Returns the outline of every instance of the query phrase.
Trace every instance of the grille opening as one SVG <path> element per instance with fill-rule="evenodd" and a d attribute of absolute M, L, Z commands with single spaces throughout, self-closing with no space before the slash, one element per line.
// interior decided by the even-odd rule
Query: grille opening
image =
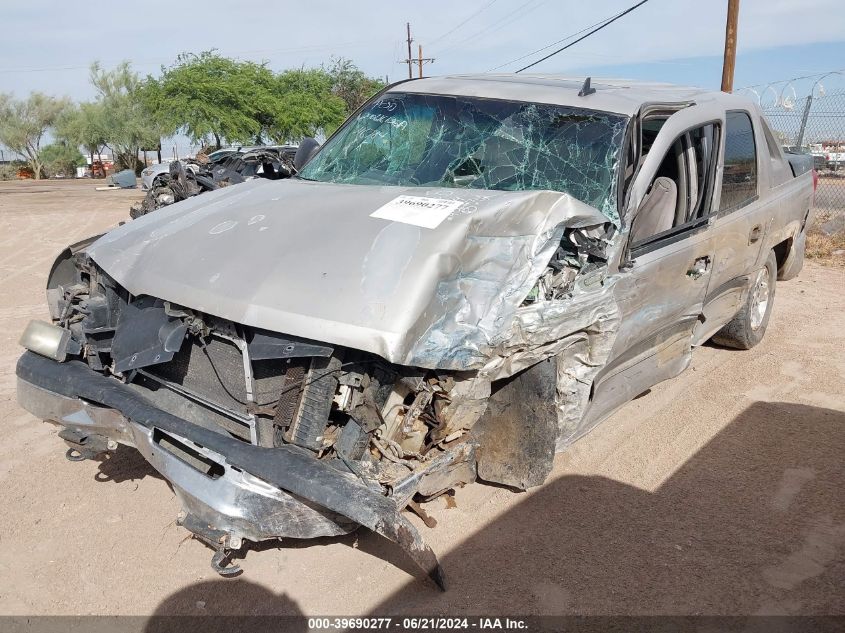
<path fill-rule="evenodd" d="M 266 360 L 251 361 L 254 384 L 254 400 L 263 405 L 276 403 L 279 398 L 280 391 L 285 381 L 285 376 L 289 361 L 285 359 L 270 359 Z"/>
<path fill-rule="evenodd" d="M 225 474 L 225 469 L 222 465 L 215 462 L 183 443 L 170 436 L 163 433 L 158 429 L 154 429 L 153 436 L 153 441 L 163 449 L 167 451 L 185 463 L 206 475 L 212 479 L 217 479 Z"/>
<path fill-rule="evenodd" d="M 189 335 L 170 361 L 139 369 L 133 376 L 131 386 L 142 392 L 160 408 L 190 422 L 217 432 L 223 431 L 240 440 L 270 446 L 292 444 L 315 450 L 321 448 L 321 439 L 331 414 L 332 400 L 337 387 L 336 368 L 341 362 L 335 358 L 311 357 L 249 360 L 252 391 L 251 402 L 247 395 L 247 383 L 244 365 L 247 359 L 237 344 L 221 335 L 212 334 L 203 341 Z M 264 430 L 256 429 L 258 437 L 254 439 L 252 428 L 253 421 Z"/>
<path fill-rule="evenodd" d="M 198 400 L 192 399 L 176 392 L 158 382 L 158 378 L 152 374 L 146 375 L 140 369 L 129 386 L 137 390 L 161 409 L 204 428 L 218 432 L 223 431 L 228 435 L 242 441 L 249 442 L 250 436 L 250 429 L 246 422 L 224 413 L 225 410 L 216 409 Z"/>
<path fill-rule="evenodd" d="M 186 390 L 197 394 L 224 408 L 238 413 L 242 415 L 246 413 L 246 390 L 242 353 L 232 342 L 219 337 L 210 336 L 207 343 L 207 349 L 196 339 L 186 340 L 170 362 L 152 366 L 147 369 L 149 373 L 157 377 L 180 386 Z"/>

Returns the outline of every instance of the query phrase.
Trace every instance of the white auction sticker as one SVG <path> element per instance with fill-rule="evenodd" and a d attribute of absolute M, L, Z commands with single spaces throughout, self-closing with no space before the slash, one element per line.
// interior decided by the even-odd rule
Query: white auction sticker
<path fill-rule="evenodd" d="M 427 197 L 404 195 L 400 195 L 373 212 L 370 217 L 395 221 L 431 229 L 435 228 L 454 211 L 464 203 L 459 200 L 443 199 Z"/>

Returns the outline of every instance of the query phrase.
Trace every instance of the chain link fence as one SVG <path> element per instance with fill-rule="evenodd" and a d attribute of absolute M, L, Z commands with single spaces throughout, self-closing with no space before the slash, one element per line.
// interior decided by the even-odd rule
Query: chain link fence
<path fill-rule="evenodd" d="M 793 90 L 792 95 L 776 97 L 767 101 L 765 91 L 758 99 L 779 140 L 786 148 L 811 154 L 814 158 L 814 165 L 819 177 L 815 198 L 815 207 L 824 215 L 845 213 L 845 91 L 832 94 L 810 95 L 803 97 L 796 97 Z"/>

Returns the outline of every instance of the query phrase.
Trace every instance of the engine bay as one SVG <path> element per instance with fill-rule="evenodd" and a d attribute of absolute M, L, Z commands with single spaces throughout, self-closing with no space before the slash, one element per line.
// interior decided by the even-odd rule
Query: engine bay
<path fill-rule="evenodd" d="M 293 445 L 309 452 L 315 458 L 351 473 L 389 495 L 398 489 L 407 501 L 417 492 L 426 500 L 475 479 L 474 463 L 468 458 L 463 468 L 449 467 L 454 478 L 433 477 L 429 483 L 424 475 L 431 464 L 440 464 L 444 453 L 469 440 L 468 429 L 450 425 L 451 391 L 456 381 L 452 373 L 396 366 L 375 355 L 243 326 L 152 297 L 132 297 L 82 253 L 74 255 L 75 278 L 72 283 L 58 283 L 47 292 L 54 323 L 71 332 L 77 354 L 89 367 L 129 386 L 162 410 L 247 443 L 268 448 Z"/>

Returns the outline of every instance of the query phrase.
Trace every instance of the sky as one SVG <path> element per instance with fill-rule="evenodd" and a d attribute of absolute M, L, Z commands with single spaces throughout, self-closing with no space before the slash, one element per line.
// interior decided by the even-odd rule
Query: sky
<path fill-rule="evenodd" d="M 329 0 L 242 2 L 211 0 L 196 2 L 88 3 L 29 0 L 4 5 L 0 41 L 0 92 L 12 92 L 21 97 L 34 90 L 81 100 L 94 97 L 88 81 L 88 64 L 97 59 L 107 67 L 128 59 L 140 74 L 157 74 L 161 66 L 171 64 L 178 53 L 215 49 L 227 56 L 266 62 L 273 70 L 329 63 L 332 56 L 350 57 L 366 73 L 395 81 L 407 77 L 405 23 L 411 22 L 414 57 L 420 43 L 425 56 L 436 60 L 425 68 L 426 75 L 515 70 L 566 43 L 530 54 L 630 7 L 636 0 L 432 0 L 426 2 Z M 649 0 L 646 4 L 572 48 L 534 67 L 531 72 L 654 80 L 716 88 L 720 86 L 727 0 Z M 741 0 L 735 87 L 771 82 L 845 68 L 845 12 L 842 0 Z M 825 79 L 826 87 L 845 91 L 845 79 L 840 74 Z"/>

